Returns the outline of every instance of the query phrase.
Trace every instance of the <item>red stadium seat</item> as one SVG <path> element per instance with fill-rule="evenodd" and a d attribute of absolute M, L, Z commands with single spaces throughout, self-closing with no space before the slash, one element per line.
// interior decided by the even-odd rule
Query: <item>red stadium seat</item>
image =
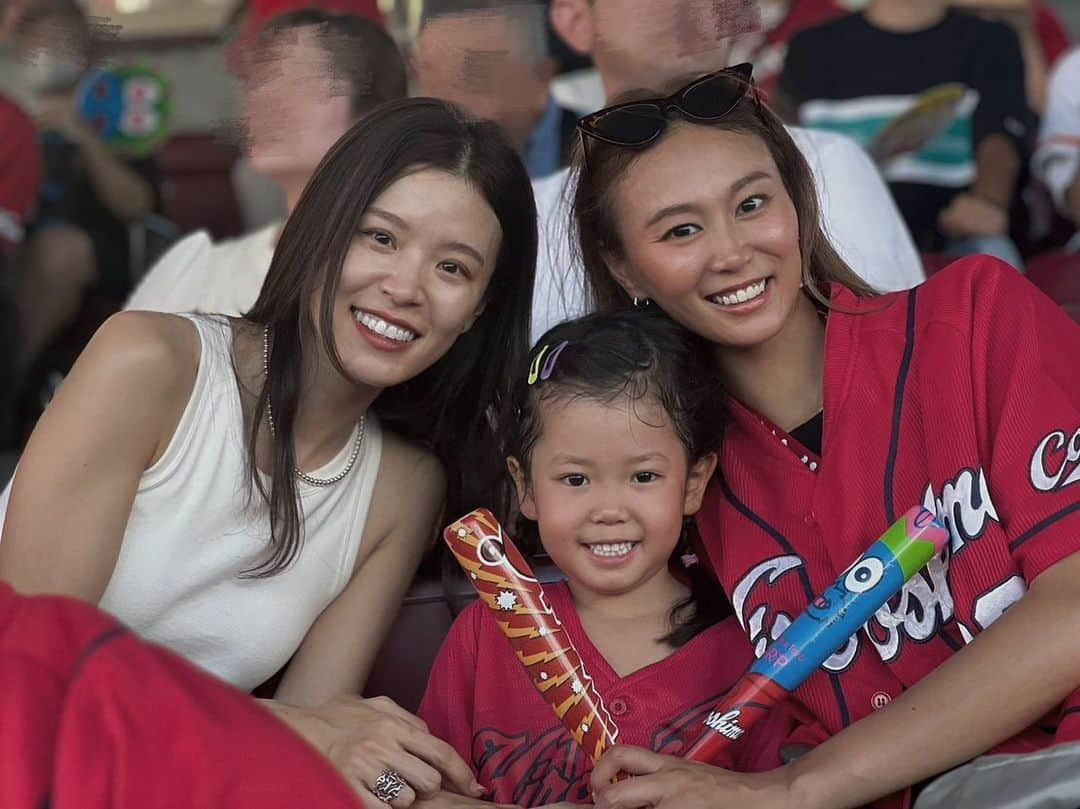
<path fill-rule="evenodd" d="M 1061 305 L 1074 320 L 1080 323 L 1080 254 L 1072 254 L 1059 251 L 1039 255 L 1028 261 L 1026 274 L 1028 278 L 1054 300 Z"/>
<path fill-rule="evenodd" d="M 242 216 L 233 190 L 231 172 L 238 155 L 237 148 L 223 143 L 215 134 L 178 134 L 165 143 L 156 154 L 162 176 L 164 203 L 164 216 L 173 223 L 180 235 L 199 229 L 208 229 L 213 239 L 220 240 L 239 235 L 243 229 Z"/>
<path fill-rule="evenodd" d="M 421 574 L 413 583 L 385 642 L 377 655 L 375 667 L 367 682 L 366 696 L 387 696 L 409 711 L 415 712 L 423 695 L 431 667 L 454 618 L 443 582 L 431 574 Z M 475 598 L 475 593 L 463 578 L 456 578 L 450 587 L 458 612 Z M 535 573 L 543 583 L 564 579 L 562 572 L 549 563 L 536 565 Z"/>

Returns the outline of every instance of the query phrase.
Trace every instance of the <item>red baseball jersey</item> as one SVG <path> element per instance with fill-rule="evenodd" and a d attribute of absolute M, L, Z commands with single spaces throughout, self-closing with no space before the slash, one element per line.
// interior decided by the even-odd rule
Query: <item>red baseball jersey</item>
<path fill-rule="evenodd" d="M 419 712 L 433 733 L 450 743 L 473 768 L 479 782 L 492 790 L 491 800 L 529 807 L 560 801 L 590 803 L 589 777 L 593 766 L 533 685 L 487 607 L 475 601 L 456 619 L 435 662 Z M 707 629 L 665 659 L 622 678 L 618 676 L 586 636 L 565 581 L 545 586 L 547 601 L 558 616 L 618 728 L 617 741 L 676 755 L 699 733 L 704 717 L 754 660 L 751 650 L 737 623 L 731 617 Z M 770 769 L 780 765 L 779 746 L 794 723 L 786 706 L 778 706 L 733 747 L 725 766 L 746 771 Z"/>
<path fill-rule="evenodd" d="M 922 504 L 945 518 L 952 542 L 795 692 L 795 698 L 817 718 L 817 726 L 800 730 L 806 741 L 820 741 L 889 702 L 974 638 L 1022 596 L 1039 573 L 1080 548 L 1080 327 L 1011 267 L 979 255 L 959 261 L 913 290 L 867 300 L 834 286 L 826 331 L 823 444 L 821 457 L 735 401 L 718 474 L 698 516 L 706 551 L 757 654 L 911 505 Z M 1080 736 L 1080 701 L 1075 693 L 1054 715 L 997 749 L 1019 753 Z M 880 805 L 905 803 L 904 795 Z"/>
<path fill-rule="evenodd" d="M 165 650 L 146 643 L 89 604 L 57 597 L 22 598 L 0 581 L 0 805 L 6 809 L 192 809 L 294 809 L 305 805 L 325 809 L 363 809 L 352 791 L 320 755 L 246 695 L 213 678 Z"/>

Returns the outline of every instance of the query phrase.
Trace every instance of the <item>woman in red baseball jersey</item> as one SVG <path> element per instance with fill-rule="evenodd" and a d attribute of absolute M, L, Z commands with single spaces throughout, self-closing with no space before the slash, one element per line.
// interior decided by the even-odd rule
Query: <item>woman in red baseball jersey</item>
<path fill-rule="evenodd" d="M 911 786 L 987 751 L 1027 752 L 1080 737 L 1080 554 L 1080 329 L 1017 272 L 985 256 L 960 261 L 910 292 L 877 296 L 838 258 L 821 230 L 809 169 L 776 117 L 748 90 L 747 73 L 733 68 L 681 87 L 674 95 L 604 110 L 582 121 L 585 161 L 575 203 L 583 253 L 598 306 L 612 310 L 648 299 L 710 342 L 733 416 L 699 520 L 705 551 L 758 653 L 903 511 L 919 502 L 943 515 L 952 543 L 796 691 L 793 698 L 811 717 L 798 734 L 806 752 L 795 763 L 766 774 L 739 775 L 630 748 L 615 748 L 593 772 L 598 807 L 835 807 L 910 804 Z M 619 769 L 644 776 L 608 785 Z"/>

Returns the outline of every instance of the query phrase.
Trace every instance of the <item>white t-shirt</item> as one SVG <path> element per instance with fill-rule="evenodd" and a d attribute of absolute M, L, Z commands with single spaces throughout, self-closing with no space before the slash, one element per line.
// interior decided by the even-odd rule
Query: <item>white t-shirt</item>
<path fill-rule="evenodd" d="M 1033 170 L 1050 190 L 1058 207 L 1063 213 L 1067 213 L 1066 193 L 1080 170 L 1080 48 L 1075 48 L 1058 62 L 1051 75 L 1048 87 L 1047 106 L 1042 121 L 1038 147 L 1033 158 Z"/>
<path fill-rule="evenodd" d="M 882 292 L 908 289 L 926 280 L 922 262 L 893 199 L 872 161 L 853 140 L 835 133 L 791 127 L 787 129 L 808 161 L 816 183 L 824 231 L 843 259 L 870 285 Z M 568 234 L 573 189 L 568 168 L 556 174 L 532 183 L 539 214 L 539 248 L 533 307 L 532 334 L 533 342 L 559 321 L 585 314 L 586 289 L 582 266 L 573 259 Z"/>
<path fill-rule="evenodd" d="M 215 244 L 205 231 L 199 231 L 186 237 L 173 246 L 150 270 L 125 304 L 125 308 L 169 313 L 198 312 L 239 316 L 251 308 L 258 296 L 272 259 L 280 223 L 275 223 L 256 232 Z"/>

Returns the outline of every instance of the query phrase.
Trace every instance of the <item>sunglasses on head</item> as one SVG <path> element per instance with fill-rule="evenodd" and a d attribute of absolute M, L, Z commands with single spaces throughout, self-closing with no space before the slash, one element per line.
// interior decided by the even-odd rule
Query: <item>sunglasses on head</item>
<path fill-rule="evenodd" d="M 751 63 L 742 63 L 696 79 L 666 98 L 648 99 L 627 102 L 604 108 L 581 119 L 578 124 L 579 132 L 584 136 L 617 146 L 636 147 L 644 146 L 656 140 L 667 126 L 670 111 L 676 110 L 686 119 L 692 121 L 716 121 L 729 114 L 753 87 Z M 753 92 L 753 97 L 758 104 L 757 94 Z"/>

